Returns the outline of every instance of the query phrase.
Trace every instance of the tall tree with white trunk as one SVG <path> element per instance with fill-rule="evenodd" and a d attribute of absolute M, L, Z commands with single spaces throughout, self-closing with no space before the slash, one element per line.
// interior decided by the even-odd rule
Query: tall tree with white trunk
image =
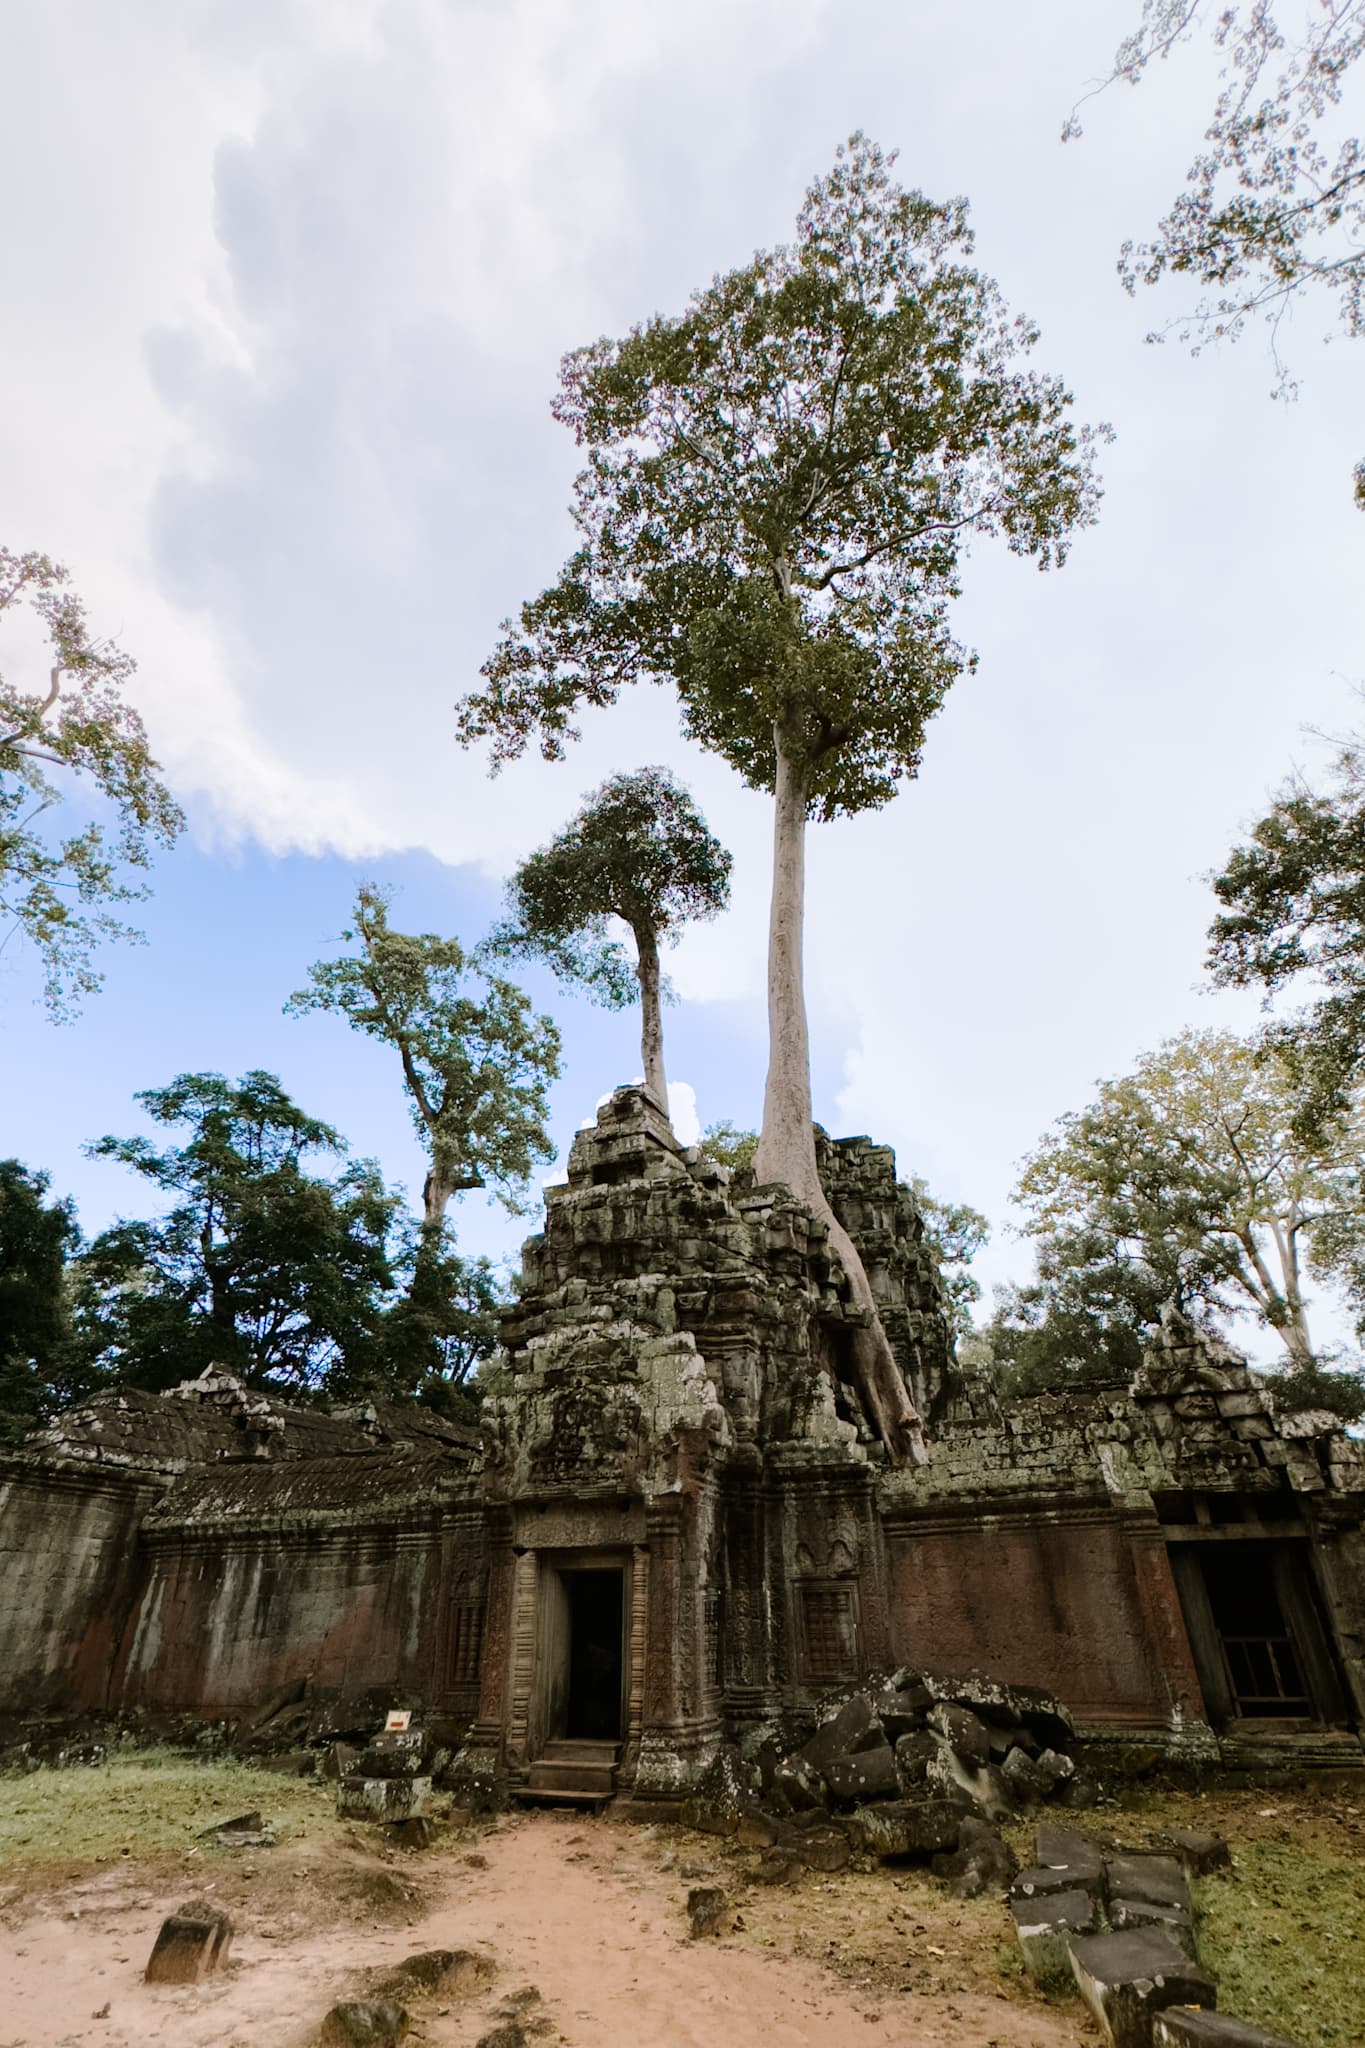
<path fill-rule="evenodd" d="M 996 286 L 967 262 L 972 247 L 965 202 L 936 203 L 895 183 L 891 158 L 856 135 L 807 195 L 794 240 L 713 281 L 677 317 L 654 317 L 621 340 L 602 339 L 565 357 L 555 411 L 586 452 L 573 510 L 582 540 L 555 583 L 513 619 L 458 716 L 462 741 L 492 740 L 495 763 L 518 756 L 534 738 L 547 759 L 560 757 L 578 706 L 609 706 L 637 678 L 675 685 L 686 731 L 776 798 L 769 954 L 770 1060 L 756 1174 L 789 1187 L 827 1224 L 864 1320 L 853 1329 L 850 1369 L 869 1419 L 894 1457 L 918 1454 L 919 1422 L 879 1320 L 863 1264 L 820 1189 L 813 1136 L 802 954 L 806 822 L 878 807 L 918 765 L 926 723 L 971 659 L 950 635 L 947 614 L 968 537 L 989 532 L 1046 565 L 1061 561 L 1070 532 L 1095 517 L 1092 434 L 1073 423 L 1066 388 L 1026 365 L 1036 332 L 1007 313 Z"/>
<path fill-rule="evenodd" d="M 661 945 L 676 942 L 685 923 L 714 917 L 728 905 L 731 855 L 710 832 L 688 792 L 661 766 L 612 776 L 590 795 L 568 827 L 519 866 L 508 885 L 509 915 L 492 936 L 488 951 L 541 957 L 560 976 L 610 1008 L 623 1008 L 638 999 L 641 1007 L 641 1053 L 646 1088 L 666 1115 L 668 1104 L 663 1047 Z M 613 931 L 614 923 L 629 930 L 635 949 L 634 966 Z"/>

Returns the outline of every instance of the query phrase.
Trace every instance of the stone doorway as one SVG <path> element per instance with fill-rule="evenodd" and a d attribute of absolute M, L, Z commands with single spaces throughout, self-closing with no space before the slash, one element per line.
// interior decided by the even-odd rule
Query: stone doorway
<path fill-rule="evenodd" d="M 531 1755 L 566 1742 L 619 1746 L 625 1731 L 625 1684 L 626 1570 L 623 1562 L 555 1564 L 541 1558 L 539 1618 Z"/>
<path fill-rule="evenodd" d="M 1305 1542 L 1238 1539 L 1173 1545 L 1171 1559 L 1206 1705 L 1214 1726 L 1318 1723 L 1331 1727 L 1349 1719 L 1344 1691 L 1318 1605 Z"/>

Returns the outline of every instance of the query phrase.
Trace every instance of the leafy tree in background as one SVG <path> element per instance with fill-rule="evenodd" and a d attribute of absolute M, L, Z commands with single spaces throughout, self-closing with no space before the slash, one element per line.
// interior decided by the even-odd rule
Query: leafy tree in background
<path fill-rule="evenodd" d="M 706 1127 L 703 1133 L 700 1149 L 709 1159 L 733 1172 L 751 1170 L 758 1143 L 758 1135 L 756 1131 L 742 1129 L 729 1120 L 720 1120 Z"/>
<path fill-rule="evenodd" d="M 1222 87 L 1180 193 L 1150 242 L 1124 244 L 1118 268 L 1129 293 L 1171 277 L 1191 278 L 1210 293 L 1173 327 L 1196 351 L 1210 340 L 1239 337 L 1253 320 L 1269 323 L 1278 395 L 1292 395 L 1295 387 L 1278 348 L 1280 325 L 1297 300 L 1325 295 L 1336 308 L 1336 324 L 1348 338 L 1365 335 L 1365 146 L 1348 128 L 1358 125 L 1356 64 L 1365 52 L 1365 0 L 1257 0 L 1231 7 L 1208 0 L 1144 0 L 1139 24 L 1120 46 L 1111 72 L 1095 91 L 1122 79 L 1136 86 L 1154 63 L 1205 28 L 1224 57 Z M 1364 460 L 1355 468 L 1357 502 L 1365 507 Z M 1066 140 L 1082 133 L 1075 109 L 1062 132 Z"/>
<path fill-rule="evenodd" d="M 65 569 L 38 553 L 17 554 L 0 547 L 0 615 L 26 604 L 37 614 L 51 647 L 48 687 L 27 692 L 0 677 L 0 947 L 18 932 L 34 946 L 42 964 L 45 1000 L 52 1017 L 67 1020 L 103 982 L 93 957 L 101 941 L 140 936 L 117 914 L 122 906 L 145 898 L 149 889 L 138 878 L 159 847 L 170 846 L 184 825 L 183 817 L 161 780 L 139 715 L 124 697 L 136 664 L 112 643 L 94 641 Z M 91 799 L 113 811 L 114 823 L 81 819 Z"/>
<path fill-rule="evenodd" d="M 331 1012 L 397 1052 L 414 1127 L 431 1160 L 423 1190 L 423 1230 L 410 1271 L 410 1311 L 395 1323 L 394 1341 L 405 1331 L 414 1345 L 410 1373 L 441 1375 L 441 1323 L 450 1308 L 444 1291 L 453 1252 L 445 1221 L 450 1202 L 459 1193 L 486 1188 L 517 1214 L 534 1169 L 555 1156 L 547 1130 L 549 1085 L 560 1072 L 560 1035 L 550 1018 L 534 1013 L 522 988 L 504 977 L 478 969 L 456 940 L 395 932 L 388 923 L 389 897 L 369 886 L 357 895 L 353 927 L 342 935 L 357 951 L 312 965 L 309 985 L 289 999 L 289 1015 Z"/>
<path fill-rule="evenodd" d="M 924 1239 L 937 1262 L 951 1338 L 955 1341 L 971 1330 L 975 1304 L 981 1299 L 982 1289 L 970 1269 L 972 1259 L 985 1246 L 991 1232 L 987 1218 L 967 1204 L 942 1201 L 933 1195 L 924 1179 L 913 1175 L 909 1182 L 924 1224 Z"/>
<path fill-rule="evenodd" d="M 1352 1248 L 1365 1244 L 1365 1206 L 1361 1199 L 1359 1131 L 1345 1121 L 1309 1143 L 1296 1122 L 1302 1096 L 1295 1071 L 1275 1047 L 1208 1030 L 1183 1033 L 1143 1058 L 1132 1075 L 1104 1084 L 1088 1109 L 1062 1117 L 1027 1162 L 1015 1197 L 1029 1213 L 1040 1248 L 1040 1292 L 1021 1291 L 1005 1320 L 1035 1331 L 1056 1311 L 1057 1323 L 1046 1334 L 1052 1348 L 1099 1331 L 1104 1352 L 1118 1365 L 1133 1356 L 1123 1332 L 1139 1336 L 1168 1298 L 1195 1316 L 1247 1311 L 1281 1340 L 1290 1367 L 1311 1374 L 1316 1364 L 1304 1290 L 1307 1271 L 1351 1285 Z"/>
<path fill-rule="evenodd" d="M 969 661 L 947 628 L 964 546 L 974 534 L 994 534 L 1046 565 L 1062 560 L 1070 533 L 1095 517 L 1091 434 L 1073 424 L 1065 387 L 1024 365 L 1036 331 L 1008 315 L 996 286 L 973 267 L 965 203 L 938 204 L 893 183 L 890 159 L 859 135 L 808 193 L 794 244 L 764 252 L 695 295 L 687 310 L 569 354 L 554 410 L 587 452 L 573 511 L 582 541 L 553 586 L 522 608 L 483 671 L 487 686 L 462 701 L 458 729 L 464 743 L 492 739 L 495 766 L 537 741 L 545 758 L 560 758 L 578 706 L 607 707 L 635 680 L 674 684 L 688 732 L 775 799 L 774 875 L 769 942 L 770 1056 L 756 1175 L 786 1185 L 826 1222 L 866 1321 L 853 1332 L 852 1371 L 868 1418 L 894 1456 L 919 1455 L 919 1422 L 879 1319 L 863 1264 L 820 1189 L 814 1146 L 802 960 L 805 822 L 880 807 L 918 767 L 926 724 Z"/>
<path fill-rule="evenodd" d="M 492 950 L 543 957 L 560 977 L 583 988 L 596 1000 L 615 1009 L 640 1001 L 642 1061 L 646 1088 L 667 1116 L 668 1103 L 662 1038 L 660 944 L 676 942 L 685 923 L 713 918 L 728 905 L 731 856 L 711 833 L 687 791 L 661 766 L 611 777 L 588 798 L 568 828 L 522 863 L 509 882 L 510 917 L 493 936 Z M 634 967 L 610 929 L 614 919 L 629 928 L 636 949 Z"/>
<path fill-rule="evenodd" d="M 71 1337 L 67 1265 L 80 1241 L 71 1201 L 47 1201 L 49 1178 L 10 1158 L 0 1161 L 0 1444 L 14 1443 L 35 1427 L 62 1401 Z"/>
<path fill-rule="evenodd" d="M 1298 780 L 1286 787 L 1245 845 L 1235 850 L 1213 885 L 1223 909 L 1210 929 L 1210 963 L 1215 980 L 1224 985 L 1260 986 L 1267 998 L 1302 978 L 1318 985 L 1318 1000 L 1272 1033 L 1284 1057 L 1301 1067 L 1306 1090 L 1300 1125 L 1309 1138 L 1341 1120 L 1365 1075 L 1365 758 L 1354 744 L 1341 752 L 1331 786 L 1320 795 Z"/>
<path fill-rule="evenodd" d="M 188 1074 L 136 1098 L 156 1124 L 188 1132 L 185 1142 L 160 1149 L 148 1138 L 103 1138 L 90 1148 L 93 1156 L 118 1160 L 173 1200 L 169 1212 L 154 1221 L 122 1221 L 97 1236 L 79 1263 L 78 1320 L 84 1344 L 110 1378 L 153 1388 L 170 1386 L 216 1363 L 248 1381 L 293 1393 L 376 1372 L 384 1304 L 394 1285 L 387 1241 L 397 1205 L 372 1162 L 354 1162 L 329 1181 L 308 1172 L 306 1163 L 314 1154 L 338 1158 L 346 1148 L 334 1129 L 300 1110 L 271 1074 L 253 1070 L 235 1084 L 214 1073 Z"/>

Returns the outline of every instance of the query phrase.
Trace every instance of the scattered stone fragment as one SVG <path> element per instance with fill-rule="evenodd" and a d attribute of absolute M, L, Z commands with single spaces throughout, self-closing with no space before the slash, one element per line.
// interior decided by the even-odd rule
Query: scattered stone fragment
<path fill-rule="evenodd" d="M 805 1830 L 794 1838 L 791 1845 L 794 1852 L 808 1869 L 827 1873 L 832 1873 L 844 1868 L 850 1860 L 851 1848 L 848 1837 L 838 1830 L 823 1827 Z"/>
<path fill-rule="evenodd" d="M 495 1976 L 495 1966 L 491 1959 L 473 1950 L 436 1949 L 410 1955 L 376 1974 L 373 1986 L 376 1995 L 401 2001 L 402 1997 L 419 1994 L 467 1997 L 485 1988 Z"/>
<path fill-rule="evenodd" d="M 427 1818 L 420 1815 L 409 1819 L 386 1824 L 386 1836 L 395 1846 L 412 1851 L 419 1851 L 430 1847 L 433 1837 L 432 1822 Z"/>
<path fill-rule="evenodd" d="M 338 1817 L 380 1823 L 407 1821 L 421 1816 L 430 1797 L 431 1779 L 426 1777 L 400 1778 L 370 1778 L 353 1776 L 338 1781 L 337 1804 Z"/>
<path fill-rule="evenodd" d="M 687 1907 L 691 1936 L 695 1938 L 726 1935 L 734 1930 L 737 1909 L 728 1894 L 720 1887 L 694 1887 L 688 1894 Z"/>
<path fill-rule="evenodd" d="M 393 2048 L 409 2031 L 411 2024 L 410 2016 L 400 2004 L 385 2002 L 343 2002 L 333 2006 L 324 2019 L 319 2034 L 320 2048 Z"/>
<path fill-rule="evenodd" d="M 528 2038 L 525 2030 L 519 2021 L 511 2020 L 502 2022 L 481 2036 L 476 2044 L 476 2048 L 528 2048 Z"/>
<path fill-rule="evenodd" d="M 765 1815 L 757 1814 L 746 1814 L 741 1817 L 736 1834 L 739 1844 L 744 1847 L 771 1848 L 778 1840 L 778 1824 Z"/>
<path fill-rule="evenodd" d="M 1216 2006 L 1216 1991 L 1212 1978 L 1184 1953 L 1165 1929 L 1154 1928 L 1089 1936 L 1072 1945 L 1071 1968 L 1082 1996 L 1115 2048 L 1150 2048 L 1155 2013 L 1174 2005 Z"/>
<path fill-rule="evenodd" d="M 853 1802 L 895 1799 L 900 1789 L 894 1750 L 883 1740 L 879 1745 L 832 1761 L 825 1769 L 825 1781 L 831 1795 L 837 1799 Z"/>
<path fill-rule="evenodd" d="M 1299 2048 L 1297 2044 L 1236 2017 L 1195 2006 L 1172 2006 L 1155 2016 L 1152 2029 L 1153 2048 Z"/>
<path fill-rule="evenodd" d="M 958 1848 L 966 1816 L 959 1807 L 944 1799 L 925 1798 L 917 1800 L 885 1802 L 857 1813 L 849 1822 L 850 1831 L 860 1847 L 877 1857 L 924 1857 Z"/>
<path fill-rule="evenodd" d="M 1064 1873 L 1068 1884 L 1098 1891 L 1104 1882 L 1104 1851 L 1091 1838 L 1074 1830 L 1044 1823 L 1037 1826 L 1034 1833 L 1035 1866 Z"/>
<path fill-rule="evenodd" d="M 712 1834 L 728 1837 L 737 1833 L 741 1818 L 754 1799 L 756 1772 L 742 1758 L 734 1744 L 724 1743 L 707 1766 L 693 1794 L 682 1804 L 683 1825 Z"/>
<path fill-rule="evenodd" d="M 1010 1911 L 1015 1923 L 1016 1935 L 1032 1976 L 1041 1985 L 1055 1989 L 1068 1983 L 1071 1969 L 1071 1945 L 1074 1937 L 1093 1934 L 1097 1924 L 1097 1905 L 1090 1893 L 1074 1889 L 1039 1898 L 1010 1899 Z"/>
<path fill-rule="evenodd" d="M 232 1925 L 227 1915 L 202 1899 L 188 1902 L 164 1920 L 145 1970 L 145 1980 L 152 1983 L 184 1984 L 197 1983 L 226 1961 L 232 1938 Z"/>
<path fill-rule="evenodd" d="M 764 1853 L 750 1870 L 749 1875 L 754 1882 L 767 1885 L 788 1884 L 794 1882 L 799 1877 L 804 1866 L 795 1854 L 786 1849 L 776 1848 Z"/>
<path fill-rule="evenodd" d="M 260 1833 L 265 1825 L 260 1810 L 252 1810 L 233 1817 L 219 1821 L 200 1831 L 200 1839 L 206 1839 L 225 1833 Z"/>
<path fill-rule="evenodd" d="M 1049 1795 L 1055 1781 L 1052 1775 L 1044 1769 L 1021 1747 L 1016 1745 L 1009 1750 L 1000 1766 L 1001 1776 L 1010 1795 L 1021 1806 L 1038 1804 Z"/>
<path fill-rule="evenodd" d="M 992 1759 L 989 1730 L 983 1721 L 969 1709 L 949 1702 L 935 1704 L 928 1714 L 928 1727 L 943 1737 L 956 1756 L 969 1765 L 976 1766 L 988 1765 Z"/>
<path fill-rule="evenodd" d="M 1192 1910 L 1149 1902 L 1144 1900 L 1119 1897 L 1111 1900 L 1108 1910 L 1109 1925 L 1115 1932 L 1148 1927 L 1164 1927 L 1187 1955 L 1197 1960 L 1198 1956 Z"/>
<path fill-rule="evenodd" d="M 823 1806 L 826 1793 L 823 1777 L 805 1757 L 799 1753 L 778 1763 L 773 1771 L 773 1793 L 795 1812 Z"/>
<path fill-rule="evenodd" d="M 934 1855 L 931 1866 L 933 1874 L 944 1881 L 950 1894 L 968 1900 L 989 1893 L 1003 1893 L 1008 1889 L 1018 1869 L 1017 1859 L 996 1828 L 989 1823 L 972 1816 L 961 1816 L 958 1848 L 954 1852 Z"/>
<path fill-rule="evenodd" d="M 1228 1843 L 1216 1834 L 1200 1830 L 1175 1828 L 1167 1831 L 1164 1840 L 1189 1875 L 1204 1876 L 1231 1866 L 1231 1853 Z"/>
<path fill-rule="evenodd" d="M 906 1686 L 887 1690 L 877 1697 L 876 1710 L 887 1738 L 894 1744 L 901 1738 L 922 1729 L 929 1709 L 933 1702 L 928 1688 L 916 1682 Z"/>

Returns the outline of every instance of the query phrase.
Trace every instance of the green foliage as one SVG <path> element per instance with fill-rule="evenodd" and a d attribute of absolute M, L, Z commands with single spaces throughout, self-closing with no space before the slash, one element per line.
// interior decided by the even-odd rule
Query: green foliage
<path fill-rule="evenodd" d="M 706 1127 L 701 1140 L 700 1150 L 708 1159 L 732 1172 L 751 1170 L 758 1142 L 758 1134 L 752 1130 L 742 1129 L 729 1120 L 720 1120 Z"/>
<path fill-rule="evenodd" d="M 1319 795 L 1297 780 L 1286 787 L 1245 845 L 1235 849 L 1213 886 L 1223 908 L 1210 929 L 1210 962 L 1215 980 L 1225 985 L 1260 986 L 1268 997 L 1304 978 L 1320 990 L 1316 1003 L 1275 1032 L 1284 1056 L 1301 1067 L 1306 1091 L 1301 1123 L 1308 1138 L 1342 1116 L 1365 1074 L 1365 762 L 1357 745 L 1341 753 L 1329 788 Z"/>
<path fill-rule="evenodd" d="M 925 1180 L 913 1175 L 908 1184 L 913 1194 L 924 1225 L 924 1241 L 937 1262 L 950 1334 L 955 1341 L 972 1329 L 974 1305 L 981 1299 L 982 1288 L 970 1270 L 971 1261 L 987 1242 L 991 1231 L 987 1218 L 967 1204 L 941 1201 L 931 1193 Z"/>
<path fill-rule="evenodd" d="M 1299 7 L 1299 22 L 1286 25 L 1286 9 L 1270 0 L 1227 6 L 1219 0 L 1143 0 L 1141 22 L 1119 47 L 1108 83 L 1139 83 L 1150 67 L 1207 24 L 1223 57 L 1222 86 L 1181 191 L 1150 242 L 1123 245 L 1119 268 L 1128 292 L 1172 278 L 1191 279 L 1212 292 L 1172 327 L 1196 351 L 1210 341 L 1237 337 L 1255 320 L 1269 323 L 1278 394 L 1292 396 L 1295 386 L 1277 348 L 1284 316 L 1300 298 L 1326 293 L 1335 303 L 1337 323 L 1347 337 L 1365 335 L 1365 153 L 1360 138 L 1341 128 L 1347 76 L 1365 53 L 1365 0 L 1330 0 Z M 1365 497 L 1364 463 L 1356 471 L 1357 497 Z M 1074 109 L 1063 137 L 1081 133 Z"/>
<path fill-rule="evenodd" d="M 573 507 L 581 543 L 553 586 L 521 610 L 483 671 L 487 685 L 459 706 L 462 741 L 492 740 L 494 763 L 516 757 L 535 739 L 546 758 L 560 758 L 578 706 L 609 706 L 636 679 L 675 685 L 689 734 L 724 757 L 753 788 L 774 789 L 778 740 L 800 767 L 811 813 L 826 818 L 883 804 L 918 764 L 926 723 L 969 660 L 947 629 L 962 545 L 972 533 L 993 533 L 1045 565 L 1062 559 L 1070 531 L 1095 517 L 1092 434 L 1073 425 L 1062 384 L 1022 366 L 1036 331 L 1008 315 L 995 285 L 965 261 L 972 247 L 964 203 L 937 204 L 892 182 L 890 158 L 856 135 L 807 195 L 794 243 L 766 252 L 697 293 L 686 310 L 566 356 L 554 411 L 587 452 Z"/>
<path fill-rule="evenodd" d="M 183 816 L 160 779 L 141 718 L 124 696 L 136 664 L 113 644 L 92 639 L 83 608 L 69 588 L 67 571 L 39 553 L 15 554 L 0 546 L 0 614 L 27 602 L 45 629 L 52 655 L 48 689 L 26 693 L 0 676 L 0 923 L 29 939 L 42 963 L 46 1006 L 55 1019 L 69 1018 L 102 983 L 93 958 L 100 941 L 139 936 L 117 911 L 149 893 L 138 874 L 149 867 L 156 848 L 170 845 L 183 827 Z M 113 819 L 75 821 L 92 800 Z"/>
<path fill-rule="evenodd" d="M 373 1390 L 378 1385 L 391 1395 L 416 1399 L 458 1420 L 478 1412 L 473 1380 L 497 1347 L 499 1317 L 507 1301 L 495 1268 L 487 1258 L 466 1259 L 456 1249 L 448 1229 L 406 1223 L 393 1269 L 403 1291 L 385 1314 L 379 1333 L 377 1365 L 365 1358 L 355 1391 Z"/>
<path fill-rule="evenodd" d="M 639 954 L 678 937 L 684 923 L 712 918 L 728 905 L 731 856 L 711 834 L 687 791 L 661 766 L 609 777 L 586 801 L 569 827 L 520 866 L 509 883 L 509 918 L 493 935 L 490 950 L 531 954 L 545 959 L 556 973 L 611 1008 L 626 1007 L 638 998 L 636 970 L 610 929 L 614 919 L 631 929 Z"/>
<path fill-rule="evenodd" d="M 342 934 L 358 951 L 311 967 L 309 985 L 289 999 L 288 1015 L 331 1012 L 398 1052 L 413 1124 L 432 1159 L 426 1203 L 428 1224 L 439 1224 L 452 1195 L 487 1187 L 515 1214 L 535 1166 L 555 1157 L 546 1129 L 549 1084 L 559 1073 L 560 1039 L 552 1020 L 534 1013 L 523 989 L 496 974 L 476 973 L 460 943 L 431 934 L 409 935 L 389 929 L 387 894 L 368 886 L 358 892 L 352 928 Z"/>
<path fill-rule="evenodd" d="M 0 1161 L 0 1444 L 15 1442 L 41 1423 L 62 1399 L 70 1363 L 71 1336 L 67 1265 L 80 1240 L 71 1202 L 46 1200 L 49 1178 L 11 1159 Z"/>
<path fill-rule="evenodd" d="M 372 1162 L 354 1162 L 329 1181 L 308 1173 L 304 1162 L 315 1153 L 337 1157 L 346 1149 L 336 1132 L 295 1105 L 274 1076 L 255 1070 L 234 1085 L 216 1073 L 189 1074 L 136 1098 L 156 1124 L 189 1131 L 185 1143 L 158 1149 L 148 1138 L 104 1138 L 90 1148 L 94 1156 L 117 1159 L 173 1200 L 168 1213 L 154 1221 L 121 1221 L 95 1239 L 78 1265 L 77 1313 L 81 1336 L 109 1378 L 152 1388 L 170 1386 L 216 1363 L 246 1380 L 290 1393 L 377 1371 L 383 1302 L 394 1284 L 387 1244 L 397 1205 Z"/>
<path fill-rule="evenodd" d="M 1113 1265 L 1136 1265 L 1187 1312 L 1247 1309 L 1282 1338 L 1292 1357 L 1311 1356 L 1302 1288 L 1302 1271 L 1320 1230 L 1360 1214 L 1357 1134 L 1341 1124 L 1310 1143 L 1295 1132 L 1302 1098 L 1296 1074 L 1274 1043 L 1247 1042 L 1225 1032 L 1185 1032 L 1143 1058 L 1132 1075 L 1102 1085 L 1091 1107 L 1063 1117 L 1026 1163 L 1017 1194 L 1037 1236 L 1074 1247 Z M 1325 1238 L 1319 1248 L 1320 1271 L 1330 1257 Z"/>

